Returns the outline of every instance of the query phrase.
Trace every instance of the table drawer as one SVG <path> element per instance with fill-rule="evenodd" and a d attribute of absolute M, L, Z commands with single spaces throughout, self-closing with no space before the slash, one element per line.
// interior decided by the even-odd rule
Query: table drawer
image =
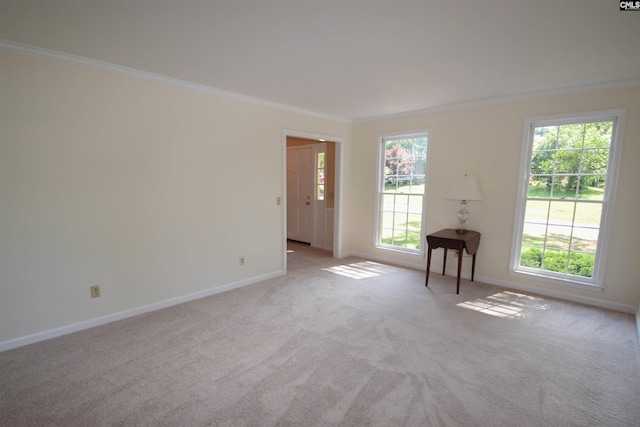
<path fill-rule="evenodd" d="M 454 241 L 442 239 L 428 237 L 428 243 L 430 247 L 434 249 L 437 248 L 455 249 L 457 250 L 463 248 L 464 242 L 460 241 Z"/>

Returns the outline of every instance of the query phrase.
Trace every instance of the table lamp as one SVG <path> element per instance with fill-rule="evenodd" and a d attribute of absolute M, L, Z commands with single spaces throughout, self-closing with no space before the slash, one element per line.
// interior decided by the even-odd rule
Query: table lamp
<path fill-rule="evenodd" d="M 458 227 L 456 230 L 457 233 L 462 234 L 467 232 L 466 223 L 469 217 L 469 213 L 467 209 L 467 201 L 475 201 L 484 200 L 478 186 L 477 178 L 472 176 L 467 176 L 466 174 L 462 177 L 457 178 L 450 190 L 446 198 L 448 200 L 459 200 L 461 203 L 461 209 L 457 212 L 458 220 Z"/>

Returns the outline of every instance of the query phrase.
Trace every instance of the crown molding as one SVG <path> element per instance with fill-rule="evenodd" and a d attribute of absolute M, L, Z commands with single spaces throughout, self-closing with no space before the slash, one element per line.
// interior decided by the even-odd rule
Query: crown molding
<path fill-rule="evenodd" d="M 284 111 L 296 113 L 328 120 L 349 123 L 354 123 L 349 119 L 325 114 L 263 99 L 207 86 L 132 68 L 53 50 L 7 40 L 0 38 L 0 50 L 41 57 L 52 60 L 101 70 L 113 73 L 121 74 L 157 83 L 179 87 L 200 92 Z"/>
<path fill-rule="evenodd" d="M 402 112 L 351 119 L 343 117 L 334 116 L 254 97 L 148 72 L 123 66 L 26 44 L 0 39 L 0 50 L 42 57 L 48 59 L 125 75 L 149 81 L 183 88 L 222 97 L 233 99 L 252 104 L 338 122 L 354 124 L 416 116 L 422 114 L 460 110 L 478 107 L 488 106 L 520 101 L 565 95 L 640 86 L 640 77 L 622 80 L 566 87 L 541 91 L 519 93 L 511 95 L 491 97 L 444 105 L 430 107 Z"/>
<path fill-rule="evenodd" d="M 354 124 L 408 117 L 422 114 L 460 110 L 478 107 L 489 106 L 521 101 L 559 96 L 566 95 L 618 89 L 640 86 L 640 77 L 635 78 L 591 84 L 573 86 L 541 91 L 525 92 L 511 95 L 491 97 L 451 104 L 437 106 L 397 113 L 360 118 L 352 120 Z"/>

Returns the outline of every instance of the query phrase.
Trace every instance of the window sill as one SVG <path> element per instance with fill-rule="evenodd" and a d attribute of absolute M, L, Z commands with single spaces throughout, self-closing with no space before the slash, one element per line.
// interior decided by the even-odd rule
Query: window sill
<path fill-rule="evenodd" d="M 393 252 L 395 253 L 409 255 L 422 256 L 425 254 L 419 249 L 407 249 L 399 248 L 391 246 L 379 245 L 375 245 L 375 248 L 381 250 Z"/>
<path fill-rule="evenodd" d="M 544 282 L 587 290 L 599 292 L 603 292 L 603 286 L 591 282 L 581 281 L 577 279 L 573 280 L 568 278 L 561 278 L 547 275 L 531 271 L 523 270 L 514 270 L 509 270 L 509 275 L 517 277 L 532 279 Z"/>

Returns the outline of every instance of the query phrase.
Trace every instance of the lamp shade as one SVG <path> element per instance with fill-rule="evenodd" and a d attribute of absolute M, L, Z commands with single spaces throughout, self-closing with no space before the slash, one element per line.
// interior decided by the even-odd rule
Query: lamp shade
<path fill-rule="evenodd" d="M 449 200 L 484 200 L 478 186 L 477 178 L 472 176 L 465 176 L 457 178 L 450 190 L 446 198 Z"/>

